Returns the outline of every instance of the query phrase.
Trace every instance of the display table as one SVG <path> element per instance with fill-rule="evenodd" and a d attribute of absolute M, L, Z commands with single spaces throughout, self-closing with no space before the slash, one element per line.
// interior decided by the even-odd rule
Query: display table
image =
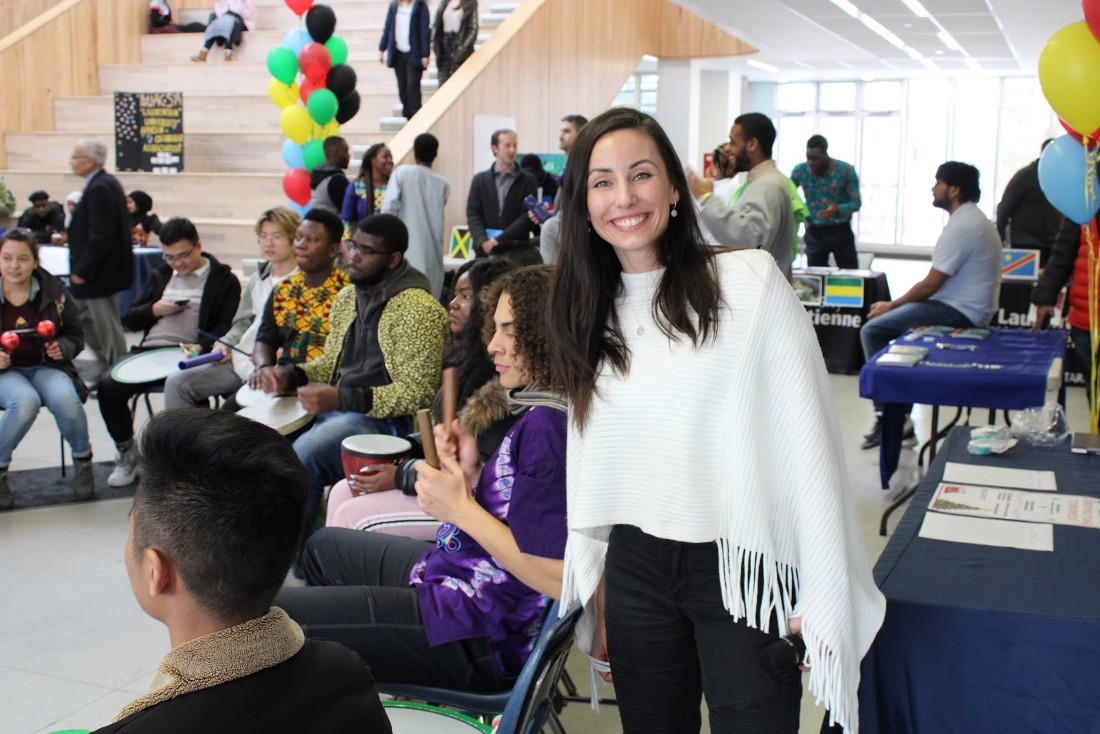
<path fill-rule="evenodd" d="M 134 262 L 134 276 L 129 288 L 118 293 L 120 315 L 125 313 L 140 293 L 148 275 L 163 262 L 163 251 L 161 247 L 133 248 Z M 39 249 L 39 259 L 42 266 L 50 273 L 63 279 L 67 285 L 70 272 L 69 247 L 42 245 Z"/>
<path fill-rule="evenodd" d="M 818 268 L 802 268 L 791 271 L 795 287 L 813 324 L 829 373 L 852 374 L 857 372 L 865 361 L 858 333 L 873 302 L 891 299 L 885 273 L 867 270 L 834 270 Z M 855 287 L 851 286 L 851 281 L 859 281 Z"/>
<path fill-rule="evenodd" d="M 921 732 L 1095 732 L 1100 722 L 1100 698 L 1096 694 L 1096 677 L 1100 672 L 1100 567 L 1100 529 L 1055 525 L 1053 553 L 931 540 L 917 536 L 947 461 L 981 466 L 1054 471 L 1059 492 L 1100 497 L 1100 456 L 1071 454 L 1067 440 L 1052 448 L 1020 444 L 1001 456 L 978 457 L 968 454 L 969 427 L 953 429 L 874 569 L 875 581 L 887 599 L 885 622 L 863 662 L 859 697 L 861 734 L 905 734 Z"/>
<path fill-rule="evenodd" d="M 876 355 L 860 372 L 860 396 L 884 403 L 880 449 L 880 477 L 883 489 L 887 489 L 900 459 L 904 420 L 912 403 L 933 405 L 933 437 L 937 430 L 938 406 L 948 406 L 1013 410 L 1041 406 L 1060 389 L 1065 344 L 1062 332 L 1034 332 L 1018 329 L 991 329 L 988 337 L 980 340 L 943 335 L 915 335 L 911 330 L 895 342 L 927 347 L 929 352 L 925 360 L 912 367 L 879 364 L 877 360 L 886 350 Z"/>

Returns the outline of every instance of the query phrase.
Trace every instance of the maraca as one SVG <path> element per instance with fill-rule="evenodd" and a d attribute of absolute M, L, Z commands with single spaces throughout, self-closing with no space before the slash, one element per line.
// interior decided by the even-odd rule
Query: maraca
<path fill-rule="evenodd" d="M 50 320 L 41 320 L 36 327 L 36 332 L 39 337 L 45 340 L 49 340 L 52 339 L 56 332 L 55 324 Z"/>
<path fill-rule="evenodd" d="M 20 338 L 18 334 L 13 331 L 7 331 L 0 335 L 0 345 L 9 352 L 12 352 L 20 346 Z"/>

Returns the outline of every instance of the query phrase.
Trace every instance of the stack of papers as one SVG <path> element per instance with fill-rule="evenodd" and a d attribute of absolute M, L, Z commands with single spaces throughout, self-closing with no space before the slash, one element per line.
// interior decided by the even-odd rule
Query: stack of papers
<path fill-rule="evenodd" d="M 910 367 L 914 366 L 926 357 L 928 353 L 928 348 L 914 345 L 893 344 L 887 351 L 876 359 L 876 364 L 884 365 L 901 366 Z"/>

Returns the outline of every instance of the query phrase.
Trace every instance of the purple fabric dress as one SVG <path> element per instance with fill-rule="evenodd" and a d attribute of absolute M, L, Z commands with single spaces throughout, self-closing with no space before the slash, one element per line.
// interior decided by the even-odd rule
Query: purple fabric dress
<path fill-rule="evenodd" d="M 510 575 L 471 537 L 454 525 L 443 523 L 438 530 L 436 545 L 417 561 L 409 577 L 416 590 L 428 643 L 434 646 L 474 637 L 488 637 L 497 672 L 505 679 L 515 678 L 531 652 L 548 599 Z M 566 414 L 551 407 L 532 407 L 516 422 L 484 467 L 474 494 L 480 506 L 508 525 L 521 552 L 562 560 L 567 536 L 565 474 Z"/>

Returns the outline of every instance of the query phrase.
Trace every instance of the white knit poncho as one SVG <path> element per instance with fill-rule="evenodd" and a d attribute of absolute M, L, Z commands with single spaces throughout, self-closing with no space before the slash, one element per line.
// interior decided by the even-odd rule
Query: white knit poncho
<path fill-rule="evenodd" d="M 578 599 L 589 606 L 602 575 L 610 527 L 619 524 L 633 525 L 656 537 L 694 543 L 716 541 L 725 607 L 752 627 L 767 631 L 774 610 L 784 635 L 789 617 L 800 616 L 810 668 L 808 688 L 848 732 L 858 732 L 858 687 L 860 663 L 882 622 L 886 601 L 875 586 L 854 514 L 839 427 L 819 346 L 805 310 L 767 252 L 750 250 L 718 255 L 723 304 L 717 338 L 694 350 L 687 340 L 670 342 L 654 324 L 650 305 L 663 271 L 623 275 L 623 290 L 615 304 L 630 355 L 629 375 L 624 379 L 605 366 L 599 374 L 589 419 L 582 434 L 570 419 L 567 450 L 568 538 L 561 609 Z M 763 604 L 745 603 L 758 598 L 763 588 Z"/>

